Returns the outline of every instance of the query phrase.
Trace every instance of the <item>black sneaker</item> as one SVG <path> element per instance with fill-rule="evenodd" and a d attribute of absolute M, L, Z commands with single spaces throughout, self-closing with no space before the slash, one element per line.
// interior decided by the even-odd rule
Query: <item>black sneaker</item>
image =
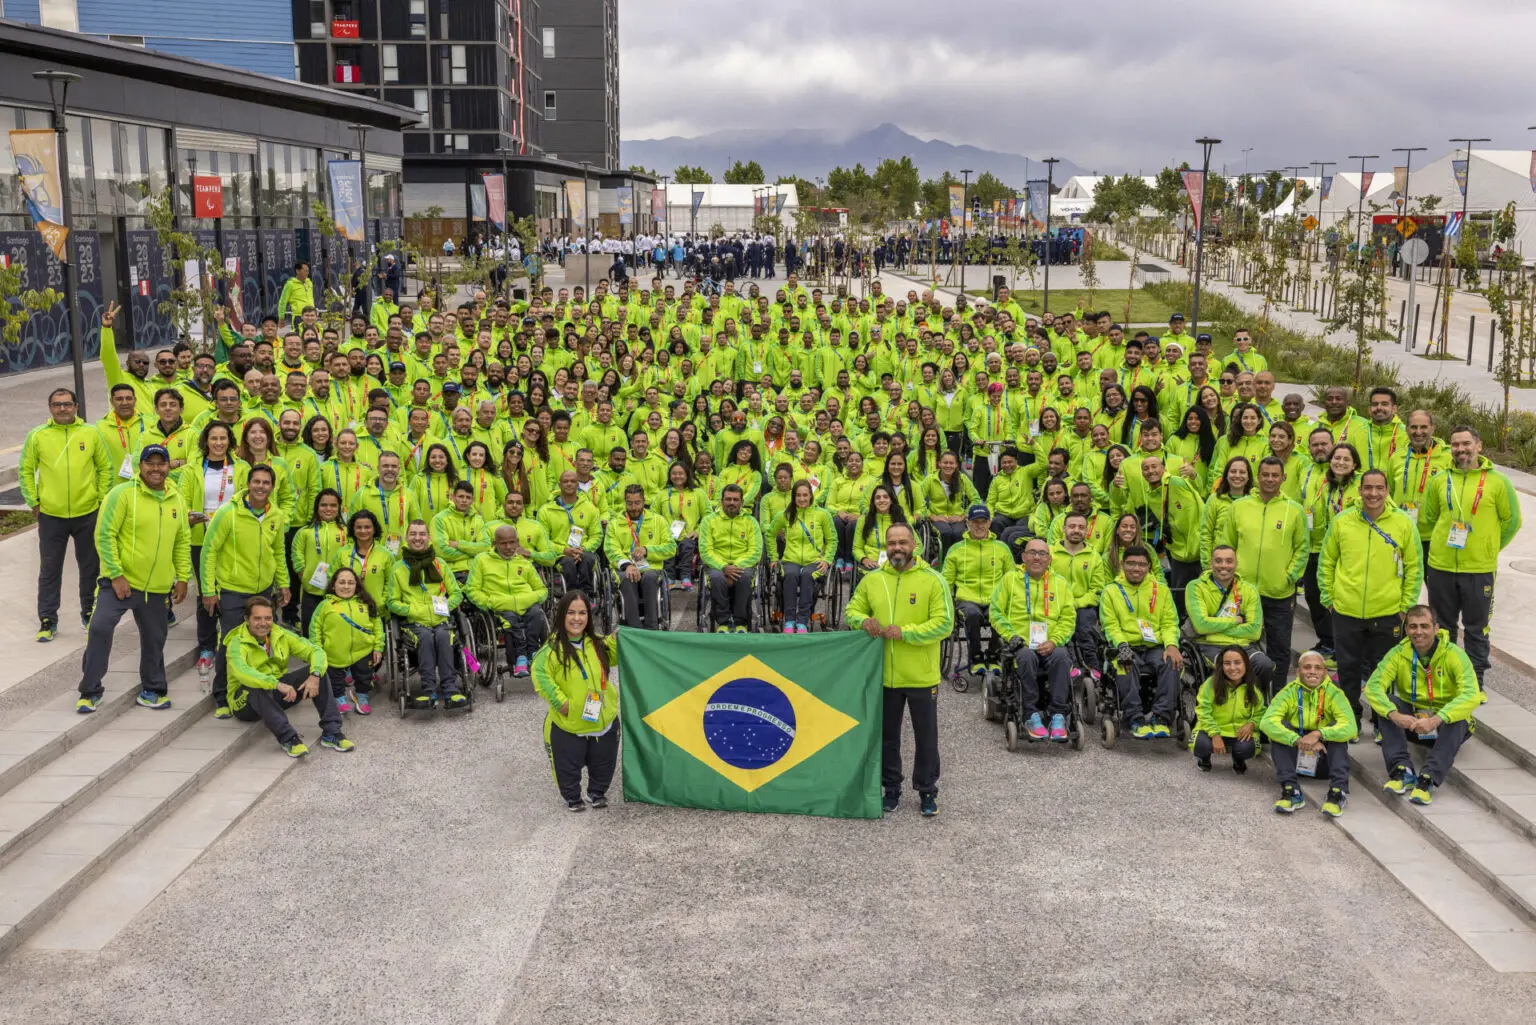
<path fill-rule="evenodd" d="M 604 809 L 608 807 L 608 802 L 605 795 L 592 795 L 588 794 L 588 800 L 592 808 L 597 809 Z"/>
<path fill-rule="evenodd" d="M 586 806 L 581 800 L 567 801 L 567 808 L 569 812 L 578 813 L 586 811 Z"/>
<path fill-rule="evenodd" d="M 1196 761 L 1197 768 L 1203 772 L 1212 772 L 1212 764 L 1209 758 L 1197 758 Z"/>
<path fill-rule="evenodd" d="M 936 794 L 932 793 L 920 794 L 920 806 L 921 814 L 925 817 L 934 817 L 939 814 L 939 810 L 937 802 Z"/>
<path fill-rule="evenodd" d="M 1242 775 L 1246 774 L 1247 770 L 1247 762 L 1245 761 L 1234 759 L 1232 768 L 1235 774 Z"/>
<path fill-rule="evenodd" d="M 882 803 L 883 812 L 888 814 L 893 812 L 898 808 L 900 797 L 899 791 L 885 791 L 883 796 Z"/>

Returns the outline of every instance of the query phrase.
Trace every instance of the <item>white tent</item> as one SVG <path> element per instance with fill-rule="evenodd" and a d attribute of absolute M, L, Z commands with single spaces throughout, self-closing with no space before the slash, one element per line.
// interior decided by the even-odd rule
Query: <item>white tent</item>
<path fill-rule="evenodd" d="M 707 233 L 713 225 L 719 224 L 728 232 L 747 231 L 752 228 L 758 199 L 766 195 L 770 214 L 777 203 L 777 196 L 784 195 L 784 207 L 779 217 L 787 229 L 794 229 L 799 203 L 796 185 L 706 184 L 671 184 L 666 185 L 666 201 L 669 211 L 671 230 L 674 234 L 687 233 L 695 223 L 699 233 Z M 693 211 L 694 193 L 700 194 L 696 218 Z"/>
<path fill-rule="evenodd" d="M 1361 176 L 1360 171 L 1342 171 L 1335 174 L 1328 196 L 1323 199 L 1321 223 L 1326 227 L 1338 224 L 1355 215 L 1361 208 L 1360 184 Z M 1393 178 L 1390 168 L 1376 170 L 1365 197 L 1364 216 L 1370 218 L 1372 202 L 1390 206 L 1390 194 L 1392 190 Z"/>
<path fill-rule="evenodd" d="M 1532 150 L 1479 150 L 1474 148 L 1467 174 L 1468 192 L 1465 200 L 1468 217 L 1502 211 L 1511 203 L 1515 203 L 1516 237 L 1511 244 L 1529 261 L 1536 260 L 1536 191 Z M 1434 213 L 1449 215 L 1460 214 L 1463 198 L 1454 173 L 1453 162 L 1464 158 L 1465 151 L 1458 148 L 1412 172 L 1409 184 L 1409 208 L 1414 213 L 1420 212 L 1419 199 L 1430 195 L 1441 197 Z M 1390 184 L 1392 177 L 1389 171 L 1386 177 Z"/>

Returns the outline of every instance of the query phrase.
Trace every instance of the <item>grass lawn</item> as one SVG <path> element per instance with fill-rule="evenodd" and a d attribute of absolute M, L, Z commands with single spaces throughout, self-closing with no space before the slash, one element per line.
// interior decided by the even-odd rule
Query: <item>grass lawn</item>
<path fill-rule="evenodd" d="M 24 510 L 0 513 L 0 538 L 28 528 L 34 525 L 36 521 L 34 514 Z"/>
<path fill-rule="evenodd" d="M 1135 289 L 1129 318 L 1132 323 L 1151 323 L 1166 324 L 1173 312 L 1182 312 L 1188 317 L 1189 310 L 1176 310 L 1140 289 Z M 1091 307 L 1100 310 L 1108 310 L 1117 322 L 1123 319 L 1128 289 L 1099 289 L 1094 292 Z M 1088 294 L 1086 290 L 1077 288 L 1063 289 L 1053 288 L 1051 294 L 1051 313 L 1073 312 L 1080 297 L 1086 305 Z M 1029 314 L 1042 314 L 1042 291 L 1015 290 L 1011 298 Z M 991 298 L 989 290 L 970 289 L 968 294 Z"/>

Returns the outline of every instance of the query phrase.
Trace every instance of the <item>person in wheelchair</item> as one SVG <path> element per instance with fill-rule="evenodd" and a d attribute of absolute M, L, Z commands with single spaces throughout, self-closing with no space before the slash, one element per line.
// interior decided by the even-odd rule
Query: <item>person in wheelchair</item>
<path fill-rule="evenodd" d="M 407 528 L 406 545 L 390 573 L 388 605 L 389 612 L 401 620 L 401 627 L 415 637 L 421 688 L 411 697 L 416 708 L 433 708 L 441 697 L 446 708 L 460 708 L 469 700 L 459 689 L 452 634 L 452 615 L 462 599 L 462 592 L 453 574 L 432 549 L 427 524 L 416 519 Z"/>
<path fill-rule="evenodd" d="M 514 677 L 529 677 L 532 658 L 543 644 L 548 631 L 542 604 L 548 596 L 548 589 L 522 545 L 516 527 L 504 523 L 495 528 L 492 551 L 480 554 L 472 561 L 465 593 L 473 605 L 498 617 L 504 637 L 507 659 Z"/>
<path fill-rule="evenodd" d="M 994 629 L 1017 666 L 1020 708 L 1026 715 L 1024 730 L 1031 739 L 1066 743 L 1068 738 L 1066 717 L 1069 708 L 1071 659 L 1065 648 L 1075 628 L 1075 613 L 1070 582 L 1058 575 L 1052 580 L 1050 549 L 1042 538 L 1033 538 L 1025 544 L 1023 572 L 1009 572 L 992 594 L 990 617 Z M 1049 716 L 1048 729 L 1041 708 L 1039 678 L 1044 672 L 1049 688 L 1045 714 Z"/>
<path fill-rule="evenodd" d="M 791 485 L 788 506 L 766 526 L 764 542 L 775 570 L 783 574 L 783 634 L 803 634 L 808 632 L 816 601 L 818 582 L 824 579 L 835 554 L 837 537 L 831 514 L 814 504 L 814 490 L 810 481 L 802 478 Z M 782 557 L 774 558 L 780 536 L 784 545 Z"/>
<path fill-rule="evenodd" d="M 986 676 L 984 687 L 995 686 L 1001 670 L 999 650 L 1000 642 L 995 629 L 986 652 L 982 649 L 981 624 L 988 619 L 989 609 L 994 593 L 1015 567 L 1012 552 L 1004 542 L 991 536 L 991 516 L 987 505 L 975 503 L 966 512 L 967 534 L 951 547 L 942 565 L 942 575 L 952 590 L 956 616 L 964 620 L 970 671 L 973 676 Z"/>
<path fill-rule="evenodd" d="M 1201 683 L 1196 698 L 1196 718 L 1193 747 L 1197 767 L 1202 771 L 1211 772 L 1213 754 L 1231 754 L 1233 772 L 1240 775 L 1246 773 L 1247 761 L 1253 757 L 1257 748 L 1256 732 L 1265 707 L 1250 649 L 1236 643 L 1223 646 L 1212 660 L 1212 674 Z"/>
<path fill-rule="evenodd" d="M 1118 668 L 1116 682 L 1121 714 L 1131 735 L 1139 739 L 1170 738 L 1173 718 L 1177 711 L 1182 660 L 1178 645 L 1178 627 L 1170 589 L 1150 574 L 1152 556 L 1146 547 L 1132 544 L 1121 556 L 1121 571 L 1101 595 L 1099 614 L 1106 639 L 1114 649 Z M 1153 705 L 1149 712 L 1142 701 L 1140 674 L 1144 671 L 1156 675 Z"/>
<path fill-rule="evenodd" d="M 1187 598 L 1188 628 L 1203 657 L 1214 666 L 1221 649 L 1234 645 L 1243 648 L 1254 675 L 1261 681 L 1265 695 L 1272 693 L 1274 664 L 1258 645 L 1263 626 L 1263 611 L 1257 586 L 1238 577 L 1236 551 L 1230 545 L 1218 544 L 1212 550 L 1210 568 L 1190 585 Z"/>
<path fill-rule="evenodd" d="M 541 522 L 526 514 L 526 504 L 522 492 L 509 491 L 502 504 L 502 517 L 485 522 L 483 538 L 486 544 L 493 544 L 496 530 L 503 525 L 510 526 L 516 531 L 517 546 L 521 553 L 539 566 L 553 566 L 560 553 L 551 547 L 547 531 Z"/>
<path fill-rule="evenodd" d="M 1281 792 L 1274 806 L 1276 813 L 1291 814 L 1303 807 L 1306 801 L 1297 781 L 1299 776 L 1328 775 L 1331 785 L 1320 811 L 1329 818 L 1341 816 L 1349 788 L 1349 744 L 1359 732 L 1348 698 L 1330 679 L 1322 653 L 1310 649 L 1298 659 L 1298 677 L 1278 693 L 1265 710 L 1259 726 L 1272 743 L 1270 750 Z"/>
<path fill-rule="evenodd" d="M 700 558 L 707 570 L 716 632 L 749 633 L 750 628 L 753 577 L 762 559 L 763 538 L 761 529 L 754 517 L 743 511 L 744 490 L 738 485 L 729 484 L 722 490 L 720 511 L 709 513 L 700 524 Z"/>
<path fill-rule="evenodd" d="M 339 711 L 344 713 L 352 706 L 362 715 L 371 714 L 371 697 L 375 671 L 382 660 L 385 647 L 383 621 L 380 611 L 364 588 L 357 572 L 343 564 L 332 575 L 325 593 L 310 615 L 309 640 L 326 654 L 327 674 L 332 694 L 337 696 Z M 347 678 L 350 674 L 352 693 L 348 693 Z"/>
<path fill-rule="evenodd" d="M 1099 605 L 1109 577 L 1102 555 L 1088 542 L 1089 518 L 1075 509 L 1066 514 L 1062 522 L 1063 539 L 1051 549 L 1051 571 L 1071 583 L 1075 615 L 1072 643 L 1081 651 L 1094 651 L 1099 627 Z"/>
<path fill-rule="evenodd" d="M 647 515 L 644 486 L 636 483 L 626 485 L 623 496 L 623 515 L 609 521 L 604 548 L 608 564 L 616 572 L 623 601 L 624 626 L 658 630 L 663 609 L 662 594 L 663 581 L 662 566 L 677 551 L 667 521 L 660 515 Z"/>
<path fill-rule="evenodd" d="M 538 512 L 537 517 L 549 536 L 551 546 L 559 553 L 555 561 L 568 590 L 580 590 L 591 594 L 597 554 L 602 542 L 601 515 L 596 505 L 581 492 L 577 472 L 568 468 L 559 475 L 557 495 Z"/>

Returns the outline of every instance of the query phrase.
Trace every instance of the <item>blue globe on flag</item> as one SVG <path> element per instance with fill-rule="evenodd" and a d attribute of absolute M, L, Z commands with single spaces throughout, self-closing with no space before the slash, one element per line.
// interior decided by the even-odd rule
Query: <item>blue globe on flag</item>
<path fill-rule="evenodd" d="M 705 738 L 713 753 L 727 764 L 740 769 L 757 769 L 771 765 L 783 758 L 794 742 L 796 726 L 795 708 L 787 695 L 776 686 L 762 679 L 744 677 L 728 681 L 714 691 L 704 709 L 703 724 Z"/>

